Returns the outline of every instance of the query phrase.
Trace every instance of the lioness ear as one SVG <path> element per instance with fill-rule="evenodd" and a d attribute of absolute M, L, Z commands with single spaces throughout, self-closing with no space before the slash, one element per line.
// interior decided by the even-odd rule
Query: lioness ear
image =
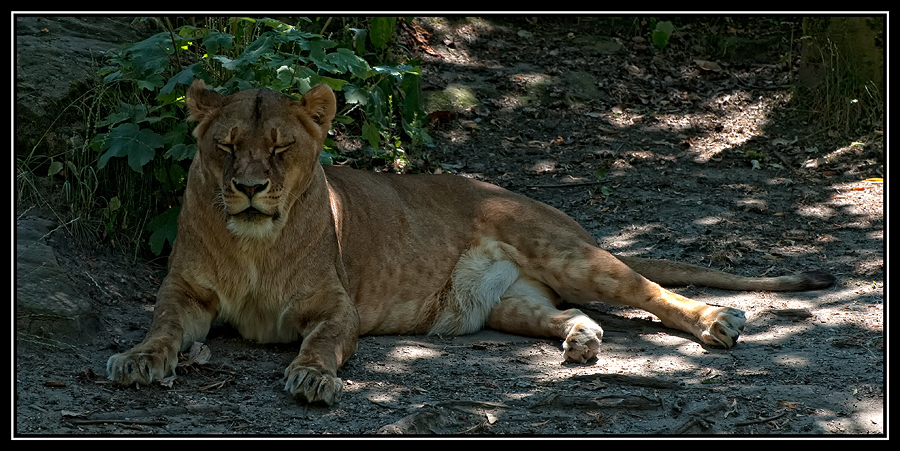
<path fill-rule="evenodd" d="M 189 120 L 201 122 L 213 112 L 221 106 L 224 96 L 207 88 L 203 80 L 197 79 L 192 84 L 187 93 L 187 105 L 190 111 Z"/>
<path fill-rule="evenodd" d="M 321 84 L 313 87 L 304 95 L 300 101 L 302 109 L 319 127 L 323 134 L 327 133 L 336 112 L 336 101 L 334 93 L 328 85 Z"/>

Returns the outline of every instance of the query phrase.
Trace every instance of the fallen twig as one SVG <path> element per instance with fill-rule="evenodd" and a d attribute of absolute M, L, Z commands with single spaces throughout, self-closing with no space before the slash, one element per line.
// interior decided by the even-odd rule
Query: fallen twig
<path fill-rule="evenodd" d="M 150 420 L 145 421 L 124 419 L 101 419 L 93 420 L 87 419 L 89 420 L 69 420 L 70 424 L 81 425 L 110 424 L 120 424 L 156 426 L 164 426 L 168 423 L 166 421 Z"/>
<path fill-rule="evenodd" d="M 233 380 L 233 378 L 229 377 L 229 378 L 222 380 L 222 381 L 207 385 L 199 388 L 200 391 L 204 391 L 217 388 L 221 388 L 223 386 L 227 383 Z"/>
<path fill-rule="evenodd" d="M 696 425 L 700 426 L 704 429 L 709 429 L 710 425 L 707 421 L 697 416 L 692 416 L 672 433 L 678 435 L 684 433 L 692 427 Z"/>
<path fill-rule="evenodd" d="M 426 434 L 438 434 L 442 432 L 444 426 L 449 423 L 449 419 L 439 408 L 428 406 L 421 408 L 413 413 L 402 418 L 396 422 L 380 427 L 376 433 L 377 435 L 403 435 Z"/>
<path fill-rule="evenodd" d="M 745 426 L 755 424 L 764 423 L 781 418 L 787 413 L 787 411 L 783 411 L 771 417 L 762 418 L 758 419 L 735 423 L 735 426 Z"/>
<path fill-rule="evenodd" d="M 637 375 L 614 374 L 597 373 L 574 376 L 570 378 L 572 380 L 590 382 L 598 380 L 605 383 L 611 383 L 623 385 L 639 386 L 646 387 L 664 389 L 677 389 L 682 388 L 680 383 L 654 377 L 641 376 Z"/>
<path fill-rule="evenodd" d="M 707 417 L 709 417 L 722 410 L 726 410 L 728 406 L 725 402 L 719 402 L 698 410 L 689 414 L 688 419 L 678 427 L 674 429 L 673 434 L 684 434 L 693 426 L 698 425 L 705 430 L 710 429 L 715 422 Z"/>
<path fill-rule="evenodd" d="M 483 431 L 488 425 L 488 423 L 486 420 L 480 422 L 473 426 L 467 429 L 457 432 L 458 435 L 467 434 Z"/>
<path fill-rule="evenodd" d="M 546 185 L 526 185 L 526 188 L 561 188 L 570 187 L 591 186 L 600 184 L 605 183 L 602 181 L 593 181 L 587 182 L 566 183 Z"/>

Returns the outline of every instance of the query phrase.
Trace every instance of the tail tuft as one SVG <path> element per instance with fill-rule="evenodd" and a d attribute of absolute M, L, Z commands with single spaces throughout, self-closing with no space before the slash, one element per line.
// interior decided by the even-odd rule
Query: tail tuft
<path fill-rule="evenodd" d="M 797 274 L 801 279 L 802 290 L 810 290 L 827 288 L 833 285 L 836 279 L 832 274 L 819 270 L 814 270 Z"/>

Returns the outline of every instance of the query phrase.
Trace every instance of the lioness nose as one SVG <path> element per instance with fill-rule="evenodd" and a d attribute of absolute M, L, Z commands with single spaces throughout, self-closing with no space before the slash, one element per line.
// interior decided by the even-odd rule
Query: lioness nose
<path fill-rule="evenodd" d="M 245 194 L 248 198 L 252 198 L 256 193 L 263 191 L 267 188 L 268 184 L 268 180 L 262 182 L 252 181 L 239 181 L 235 179 L 232 179 L 232 182 L 235 189 Z"/>

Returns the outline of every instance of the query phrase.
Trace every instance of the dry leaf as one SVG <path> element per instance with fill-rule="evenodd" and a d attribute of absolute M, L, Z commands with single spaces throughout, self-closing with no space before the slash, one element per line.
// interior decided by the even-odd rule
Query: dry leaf
<path fill-rule="evenodd" d="M 194 342 L 188 353 L 187 360 L 181 365 L 188 366 L 195 363 L 201 365 L 208 363 L 211 353 L 209 347 L 202 343 L 198 342 Z"/>
<path fill-rule="evenodd" d="M 176 375 L 172 375 L 159 381 L 160 385 L 166 388 L 173 388 L 174 384 L 174 382 L 177 376 Z"/>
<path fill-rule="evenodd" d="M 786 139 L 782 138 L 776 138 L 770 142 L 774 145 L 779 145 L 786 146 L 792 144 L 798 140 L 795 139 L 794 141 L 790 141 Z"/>
<path fill-rule="evenodd" d="M 613 135 L 613 134 L 617 134 L 619 133 L 618 130 L 601 127 L 598 127 L 598 129 L 601 133 Z"/>
<path fill-rule="evenodd" d="M 808 160 L 804 163 L 804 167 L 809 168 L 814 168 L 827 163 L 827 160 L 824 158 L 819 158 L 815 159 L 812 159 Z"/>
<path fill-rule="evenodd" d="M 703 60 L 694 60 L 695 64 L 703 71 L 716 72 L 720 72 L 722 69 L 717 63 L 709 61 Z"/>

